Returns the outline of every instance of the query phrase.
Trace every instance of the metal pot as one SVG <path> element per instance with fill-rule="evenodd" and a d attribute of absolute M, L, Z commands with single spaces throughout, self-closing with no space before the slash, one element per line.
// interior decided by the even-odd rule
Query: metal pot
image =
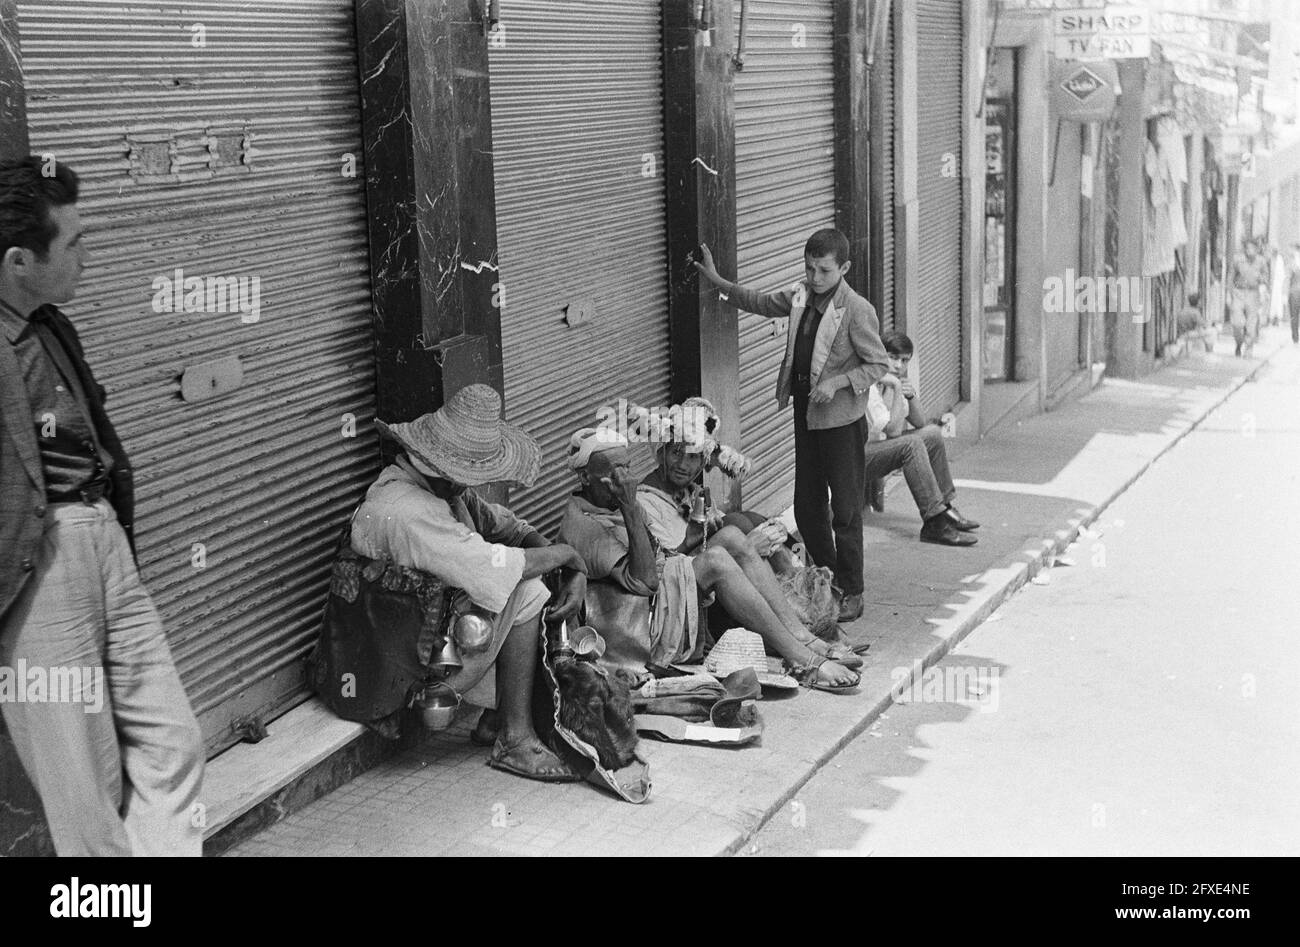
<path fill-rule="evenodd" d="M 456 615 L 453 625 L 453 633 L 457 644 L 463 653 L 476 654 L 487 650 L 493 641 L 494 633 L 494 623 L 479 610 L 475 610 Z"/>
<path fill-rule="evenodd" d="M 461 702 L 461 697 L 447 684 L 439 682 L 426 686 L 416 698 L 414 705 L 419 712 L 423 724 L 427 729 L 435 731 L 447 729 L 452 723 L 457 709 Z"/>

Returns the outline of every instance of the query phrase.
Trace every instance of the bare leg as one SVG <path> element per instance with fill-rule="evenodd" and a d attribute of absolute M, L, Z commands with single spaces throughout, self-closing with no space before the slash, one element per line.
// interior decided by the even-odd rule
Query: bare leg
<path fill-rule="evenodd" d="M 725 527 L 711 539 L 711 543 L 722 547 L 729 553 L 776 616 L 797 640 L 805 640 L 812 636 L 794 611 L 779 584 L 771 567 L 756 552 L 746 537 L 737 531 Z"/>
<path fill-rule="evenodd" d="M 751 540 L 752 546 L 754 533 L 757 527 L 759 518 L 757 514 L 732 512 L 724 516 L 724 523 L 729 526 L 733 526 Z M 784 575 L 793 572 L 795 568 L 793 559 L 788 549 L 783 546 L 776 546 L 766 560 L 773 572 L 778 575 Z M 712 541 L 716 541 L 716 536 Z"/>
<path fill-rule="evenodd" d="M 715 592 L 726 610 L 746 628 L 760 634 L 767 646 L 797 666 L 804 666 L 818 659 L 817 655 L 799 641 L 776 615 L 733 558 L 724 548 L 715 546 L 693 559 L 697 583 L 702 589 Z M 828 660 L 821 668 L 822 680 L 835 683 L 855 682 L 858 676 L 834 662 Z"/>
<path fill-rule="evenodd" d="M 509 759 L 511 765 L 537 776 L 557 776 L 570 773 L 561 760 L 540 741 L 533 727 L 531 713 L 533 684 L 541 631 L 540 616 L 516 624 L 510 629 L 496 661 L 500 729 L 495 752 Z"/>

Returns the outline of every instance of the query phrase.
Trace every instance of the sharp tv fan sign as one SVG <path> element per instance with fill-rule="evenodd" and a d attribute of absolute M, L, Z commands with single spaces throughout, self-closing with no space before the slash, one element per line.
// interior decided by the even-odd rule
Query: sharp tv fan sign
<path fill-rule="evenodd" d="M 1094 61 L 1109 59 L 1144 58 L 1150 56 L 1150 13 L 1141 6 L 1111 6 L 1057 10 L 1053 13 L 1054 55 L 1058 60 Z"/>

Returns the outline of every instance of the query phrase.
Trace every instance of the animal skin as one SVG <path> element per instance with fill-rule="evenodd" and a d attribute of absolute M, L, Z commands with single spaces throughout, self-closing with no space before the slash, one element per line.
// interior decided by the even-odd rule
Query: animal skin
<path fill-rule="evenodd" d="M 621 769 L 634 761 L 638 739 L 635 727 L 631 695 L 626 681 L 591 662 L 582 660 L 557 661 L 554 671 L 561 698 L 560 723 L 596 749 L 601 767 L 610 770 Z"/>

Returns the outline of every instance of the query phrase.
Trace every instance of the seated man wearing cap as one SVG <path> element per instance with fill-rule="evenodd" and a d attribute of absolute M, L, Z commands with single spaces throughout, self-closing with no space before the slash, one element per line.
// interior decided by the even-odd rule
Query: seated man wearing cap
<path fill-rule="evenodd" d="M 842 689 L 857 684 L 858 675 L 825 657 L 827 645 L 810 634 L 790 609 L 770 570 L 736 528 L 722 525 L 711 537 L 723 540 L 690 557 L 658 541 L 637 496 L 638 484 L 629 470 L 630 454 L 626 439 L 610 429 L 585 428 L 571 438 L 570 464 L 580 477 L 580 489 L 570 498 L 560 529 L 560 538 L 582 554 L 590 578 L 610 581 L 629 594 L 654 599 L 651 661 L 666 640 L 671 651 L 679 641 L 693 642 L 699 629 L 690 627 L 699 593 L 714 593 L 731 615 L 748 629 L 760 634 L 768 648 L 785 658 L 799 670 L 806 684 L 821 689 Z"/>
<path fill-rule="evenodd" d="M 577 778 L 538 738 L 531 722 L 531 699 L 540 641 L 542 610 L 551 596 L 539 577 L 558 569 L 563 581 L 551 614 L 558 619 L 574 615 L 585 594 L 585 565 L 572 546 L 548 543 L 534 528 L 502 506 L 488 502 L 470 488 L 496 483 L 531 484 L 538 472 L 541 450 L 531 437 L 500 419 L 501 398 L 491 387 L 475 383 L 457 392 L 436 412 L 407 423 L 377 424 L 381 432 L 395 440 L 403 451 L 369 489 L 352 522 L 352 547 L 358 554 L 427 572 L 465 593 L 475 606 L 493 615 L 494 633 L 490 646 L 478 654 L 462 653 L 463 666 L 447 679 L 448 684 L 471 703 L 499 707 L 499 715 L 486 711 L 478 732 L 498 732 L 488 765 L 530 778 L 556 782 Z M 496 665 L 495 694 L 490 670 Z"/>

